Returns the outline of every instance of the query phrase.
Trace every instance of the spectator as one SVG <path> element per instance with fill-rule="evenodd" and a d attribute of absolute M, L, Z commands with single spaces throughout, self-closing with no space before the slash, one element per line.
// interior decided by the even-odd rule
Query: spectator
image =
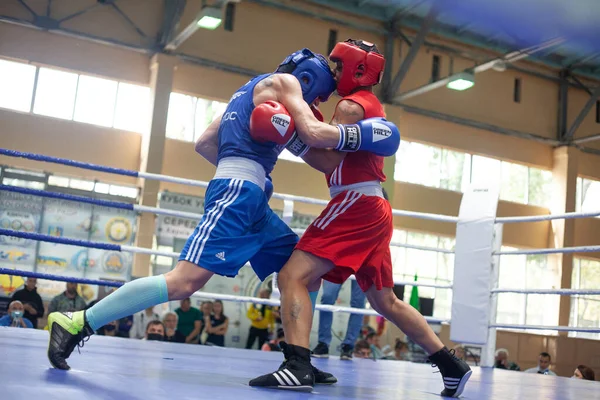
<path fill-rule="evenodd" d="M 546 352 L 541 352 L 538 358 L 538 366 L 526 370 L 523 372 L 530 373 L 536 373 L 545 375 L 549 375 L 556 376 L 556 373 L 551 370 L 550 369 L 551 362 L 551 358 L 550 354 Z"/>
<path fill-rule="evenodd" d="M 224 347 L 224 340 L 228 327 L 229 320 L 223 313 L 224 309 L 222 301 L 218 300 L 213 302 L 212 309 L 213 311 L 211 315 L 204 315 L 205 320 L 206 330 L 208 334 L 205 344 L 209 344 L 217 346 Z"/>
<path fill-rule="evenodd" d="M 165 314 L 163 318 L 163 322 L 165 329 L 165 335 L 164 340 L 170 342 L 185 343 L 186 337 L 177 329 L 178 321 L 178 315 L 174 312 L 170 311 Z"/>
<path fill-rule="evenodd" d="M 363 358 L 366 359 L 371 358 L 371 347 L 369 343 L 365 340 L 360 340 L 355 343 L 354 350 L 354 355 L 359 358 Z"/>
<path fill-rule="evenodd" d="M 380 343 L 379 338 L 375 332 L 372 332 L 367 335 L 366 341 L 370 346 L 371 351 L 373 358 L 377 359 L 381 359 L 385 357 L 380 347 Z"/>
<path fill-rule="evenodd" d="M 594 381 L 595 381 L 595 375 L 594 371 L 590 368 L 584 365 L 580 365 L 575 369 L 573 377 L 572 378 Z"/>
<path fill-rule="evenodd" d="M 499 369 L 503 369 L 515 371 L 521 371 L 520 367 L 515 363 L 508 360 L 509 354 L 508 349 L 501 348 L 496 350 L 495 355 L 495 363 L 494 367 Z"/>
<path fill-rule="evenodd" d="M 54 297 L 51 302 L 48 308 L 48 314 L 55 312 L 73 312 L 83 310 L 87 307 L 85 301 L 77 292 L 78 284 L 69 282 L 66 285 L 66 291 Z"/>
<path fill-rule="evenodd" d="M 28 277 L 23 289 L 15 292 L 12 296 L 11 301 L 19 300 L 23 305 L 24 309 L 24 317 L 30 321 L 35 329 L 37 328 L 38 318 L 44 315 L 44 306 L 41 298 L 37 291 L 36 284 L 38 283 L 36 278 Z"/>
<path fill-rule="evenodd" d="M 333 313 L 328 311 L 320 311 L 319 327 L 318 334 L 318 343 L 312 352 L 312 356 L 320 358 L 327 358 L 329 354 L 329 348 L 332 338 L 332 327 Z M 363 317 L 359 314 L 351 314 L 348 320 L 347 328 L 345 337 L 341 345 L 341 351 L 340 358 L 343 360 L 351 360 L 354 344 L 361 330 L 362 321 Z M 323 292 L 321 300 L 321 304 L 332 305 L 337 301 L 342 285 L 325 281 L 323 281 Z M 366 297 L 355 280 L 351 280 L 351 292 L 350 307 L 361 309 L 365 308 Z"/>
<path fill-rule="evenodd" d="M 133 322 L 130 330 L 129 331 L 129 338 L 141 339 L 146 336 L 146 329 L 148 322 L 157 320 L 160 321 L 160 316 L 154 312 L 154 307 L 147 307 L 144 311 L 134 314 L 133 318 Z"/>
<path fill-rule="evenodd" d="M 8 309 L 8 314 L 0 318 L 0 326 L 5 327 L 28 328 L 33 328 L 32 322 L 28 319 L 24 318 L 24 306 L 20 301 L 16 300 L 10 303 Z"/>
<path fill-rule="evenodd" d="M 258 338 L 258 349 L 261 349 L 264 343 L 268 341 L 269 335 L 269 327 L 273 332 L 275 323 L 275 319 L 272 311 L 272 307 L 267 305 L 251 304 L 247 312 L 247 317 L 251 320 L 251 325 L 246 346 L 246 349 L 251 349 Z M 270 293 L 268 290 L 262 289 L 259 294 L 260 298 L 268 299 L 270 297 Z"/>
<path fill-rule="evenodd" d="M 407 343 L 406 343 L 402 341 L 398 338 L 396 338 L 394 350 L 394 359 L 399 360 L 405 361 L 409 361 L 411 360 L 410 351 L 409 351 Z"/>
<path fill-rule="evenodd" d="M 212 313 L 213 305 L 211 301 L 206 301 L 201 303 L 200 307 L 201 317 L 201 323 L 200 336 L 199 344 L 204 344 L 208 337 L 208 332 L 205 331 L 206 325 L 206 316 L 210 316 Z"/>
<path fill-rule="evenodd" d="M 158 320 L 149 321 L 146 327 L 144 340 L 153 341 L 164 341 L 165 332 L 165 328 L 162 322 Z"/>
<path fill-rule="evenodd" d="M 116 337 L 118 333 L 118 321 L 116 320 L 112 321 L 98 329 L 97 334 L 99 335 Z"/>
<path fill-rule="evenodd" d="M 284 332 L 282 328 L 278 328 L 276 338 L 266 343 L 264 343 L 261 349 L 263 351 L 282 351 L 282 350 L 280 346 L 280 342 L 284 341 L 285 337 L 285 336 Z"/>
<path fill-rule="evenodd" d="M 178 323 L 177 328 L 186 338 L 184 343 L 189 343 L 198 344 L 199 336 L 201 330 L 202 320 L 202 313 L 196 308 L 191 306 L 191 298 L 187 298 L 180 301 L 180 308 L 175 310 L 178 316 Z"/>

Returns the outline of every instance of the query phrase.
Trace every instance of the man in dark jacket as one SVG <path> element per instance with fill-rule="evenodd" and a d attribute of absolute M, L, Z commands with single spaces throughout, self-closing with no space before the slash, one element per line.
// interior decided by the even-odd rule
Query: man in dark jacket
<path fill-rule="evenodd" d="M 44 316 L 44 308 L 42 300 L 36 289 L 37 279 L 29 277 L 26 282 L 24 288 L 14 293 L 10 301 L 18 300 L 24 305 L 24 317 L 30 321 L 35 329 L 37 325 L 38 318 Z"/>

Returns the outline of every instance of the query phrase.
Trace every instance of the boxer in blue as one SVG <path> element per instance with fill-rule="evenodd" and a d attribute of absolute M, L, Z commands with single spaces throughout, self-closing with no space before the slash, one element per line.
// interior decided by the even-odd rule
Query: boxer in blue
<path fill-rule="evenodd" d="M 322 170 L 334 169 L 340 160 L 324 149 L 340 146 L 346 151 L 358 151 L 358 147 L 349 150 L 349 135 L 372 129 L 368 123 L 350 126 L 347 131 L 318 121 L 310 106 L 328 99 L 336 87 L 334 76 L 325 58 L 304 49 L 287 57 L 275 73 L 260 75 L 252 79 L 233 94 L 223 115 L 212 123 L 196 145 L 196 150 L 218 167 L 206 191 L 205 214 L 188 240 L 174 269 L 166 274 L 138 279 L 128 283 L 87 310 L 73 313 L 51 313 L 48 318 L 49 334 L 48 358 L 53 367 L 66 370 L 70 368 L 66 361 L 74 349 L 105 324 L 164 302 L 186 298 L 203 287 L 214 274 L 233 278 L 248 260 L 261 281 L 281 269 L 290 256 L 298 240 L 297 236 L 267 205 L 272 188 L 269 177 L 280 153 L 285 147 L 302 145 L 301 139 L 312 147 L 310 164 Z M 337 380 L 330 374 L 322 373 L 320 383 L 333 383 Z M 288 103 L 295 113 L 291 115 L 277 102 Z M 299 133 L 294 128 L 294 119 L 299 127 Z M 362 140 L 365 146 L 369 146 L 369 140 Z"/>

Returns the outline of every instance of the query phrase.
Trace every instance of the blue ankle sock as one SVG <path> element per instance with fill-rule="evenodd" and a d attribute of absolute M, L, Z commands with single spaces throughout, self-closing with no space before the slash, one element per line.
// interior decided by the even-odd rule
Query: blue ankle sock
<path fill-rule="evenodd" d="M 163 303 L 168 302 L 168 292 L 166 282 L 164 275 L 155 276 L 142 278 L 129 282 L 108 296 L 97 303 L 85 312 L 86 319 L 90 327 L 95 331 L 108 323 L 128 316 L 152 306 Z"/>
<path fill-rule="evenodd" d="M 317 298 L 319 291 L 317 290 L 318 291 L 310 292 L 309 291 L 309 295 L 311 300 L 312 306 L 312 308 L 313 316 L 315 311 Z"/>

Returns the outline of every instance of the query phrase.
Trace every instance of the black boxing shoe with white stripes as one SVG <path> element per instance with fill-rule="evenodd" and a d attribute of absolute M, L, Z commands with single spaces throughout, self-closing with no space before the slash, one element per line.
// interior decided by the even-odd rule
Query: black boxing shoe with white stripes
<path fill-rule="evenodd" d="M 312 370 L 315 380 L 314 384 L 319 385 L 317 384 L 331 385 L 337 383 L 337 378 L 333 374 L 320 370 L 313 366 L 312 365 Z M 292 353 L 289 347 L 285 341 L 281 341 L 279 344 L 282 350 L 285 359 L 280 366 L 279 370 L 286 368 L 286 363 L 288 359 Z"/>
<path fill-rule="evenodd" d="M 310 350 L 302 347 L 291 345 L 287 345 L 286 362 L 275 372 L 258 377 L 249 382 L 249 386 L 308 392 L 312 392 L 315 382 L 315 378 L 310 360 Z"/>
<path fill-rule="evenodd" d="M 444 348 L 428 357 L 432 363 L 432 367 L 437 367 L 443 378 L 444 388 L 440 396 L 457 398 L 463 391 L 466 384 L 472 373 L 470 368 L 467 363 L 455 356 L 454 350 L 448 350 L 445 346 Z"/>

